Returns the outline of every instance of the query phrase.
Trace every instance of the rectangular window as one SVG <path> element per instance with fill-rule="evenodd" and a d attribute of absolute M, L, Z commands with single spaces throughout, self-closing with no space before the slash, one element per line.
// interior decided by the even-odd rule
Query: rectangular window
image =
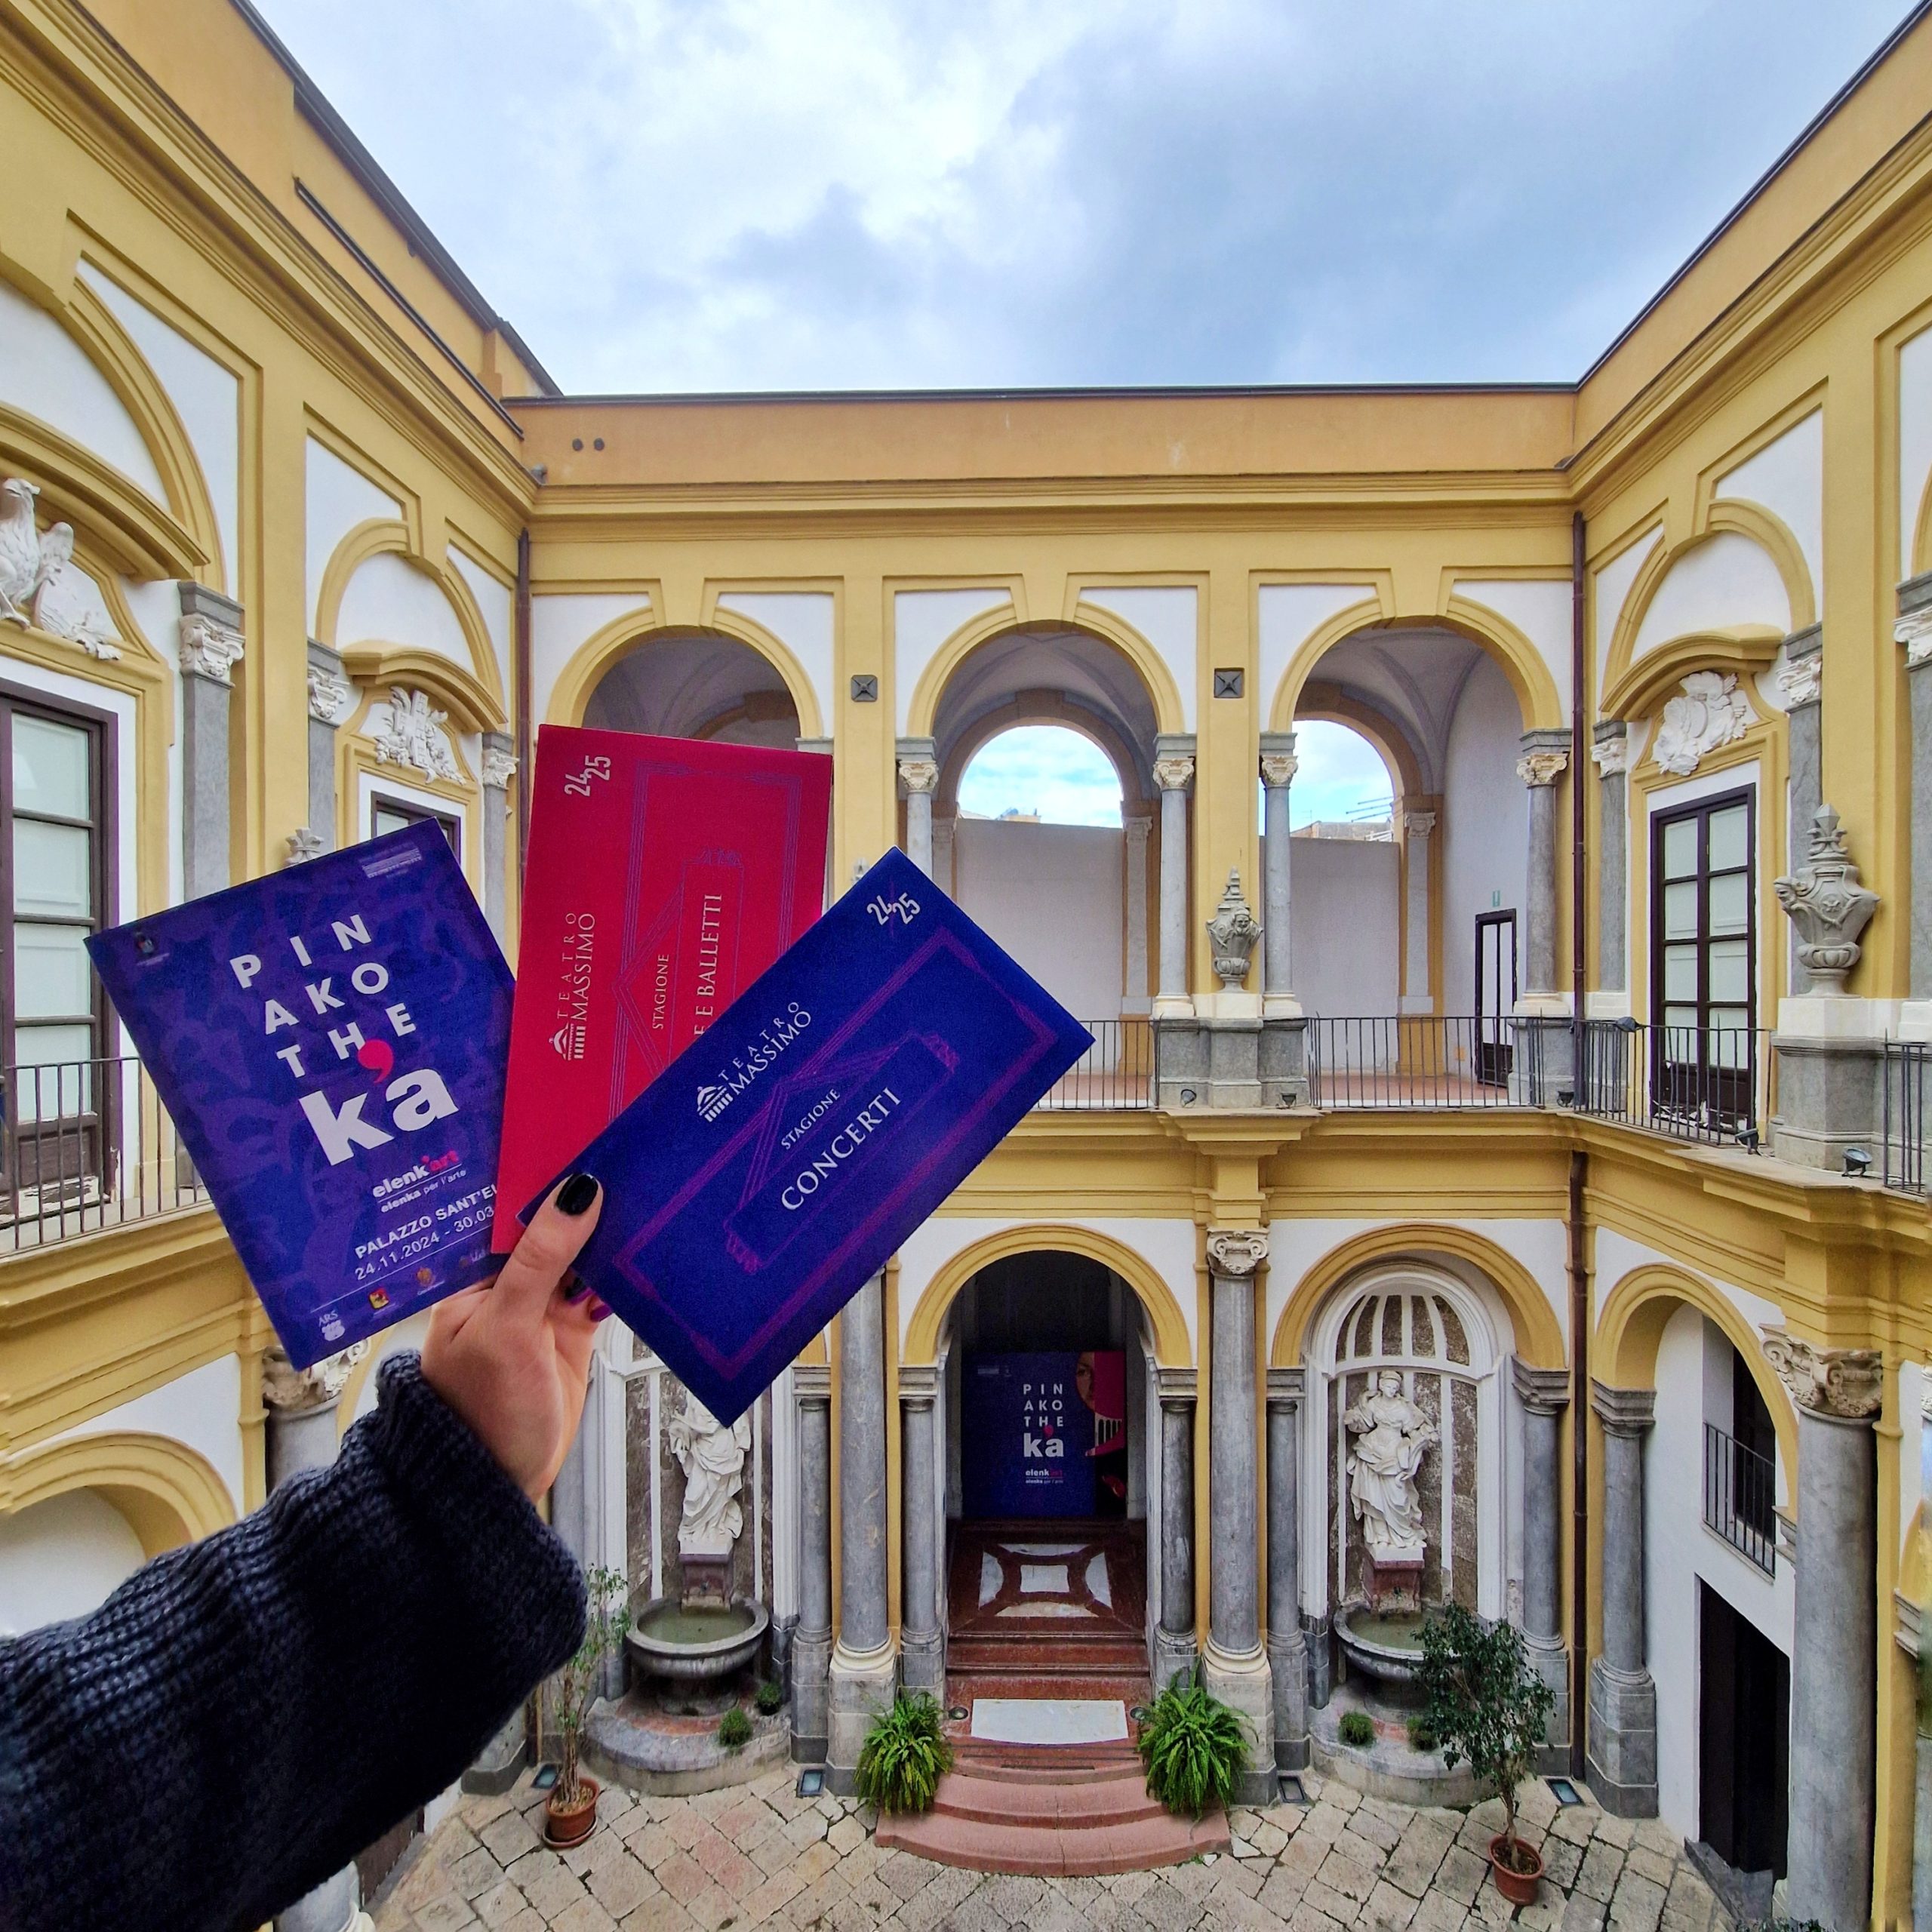
<path fill-rule="evenodd" d="M 438 825 L 453 852 L 461 860 L 461 821 L 456 814 L 443 812 L 379 792 L 371 795 L 370 837 L 380 837 L 417 823 L 431 822 Z"/>
<path fill-rule="evenodd" d="M 104 714 L 52 703 L 31 693 L 0 685 L 0 1057 L 5 1131 L 0 1137 L 0 1180 L 8 1191 L 58 1184 L 70 1192 L 100 1181 L 107 1141 L 100 1110 L 112 1097 L 112 1079 L 101 1063 L 108 1051 L 108 1009 L 85 949 L 87 937 L 113 922 L 111 810 L 112 783 L 110 721 Z"/>
<path fill-rule="evenodd" d="M 1706 1126 L 1749 1119 L 1753 1103 L 1755 970 L 1755 794 L 1744 789 L 1659 815 L 1651 821 L 1651 919 L 1654 1106 Z"/>

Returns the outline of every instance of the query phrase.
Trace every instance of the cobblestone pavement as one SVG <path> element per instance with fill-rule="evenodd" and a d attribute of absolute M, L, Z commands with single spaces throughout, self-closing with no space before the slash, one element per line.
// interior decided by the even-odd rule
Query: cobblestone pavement
<path fill-rule="evenodd" d="M 786 1770 L 746 1786 L 689 1798 L 638 1798 L 606 1787 L 598 1829 L 582 1846 L 558 1855 L 540 1843 L 541 1796 L 525 1780 L 503 1798 L 468 1798 L 406 1863 L 374 1909 L 377 1932 L 718 1932 L 760 1926 L 868 1932 L 876 1927 L 1073 1932 L 1261 1927 L 1425 1932 L 1509 1924 L 1513 1912 L 1489 1881 L 1485 1850 L 1501 1819 L 1494 1803 L 1469 1811 L 1406 1810 L 1309 1775 L 1309 1804 L 1233 1813 L 1234 1852 L 1163 1871 L 1097 1878 L 1035 1879 L 964 1872 L 875 1847 L 867 1811 L 834 1797 L 801 1801 Z M 1539 1784 L 1524 1789 L 1525 1834 L 1541 1845 L 1547 1873 L 1538 1902 L 1513 1916 L 1534 1932 L 1727 1932 L 1728 1921 L 1665 1826 L 1615 1820 L 1587 1805 L 1561 1810 Z"/>

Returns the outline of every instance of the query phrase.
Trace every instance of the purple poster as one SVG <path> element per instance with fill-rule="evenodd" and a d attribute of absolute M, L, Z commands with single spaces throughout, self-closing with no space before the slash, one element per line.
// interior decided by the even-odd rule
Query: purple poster
<path fill-rule="evenodd" d="M 1115 1350 L 966 1355 L 961 1367 L 962 1506 L 966 1517 L 976 1519 L 1118 1518 L 1124 1515 L 1127 1472 L 1124 1355 Z"/>

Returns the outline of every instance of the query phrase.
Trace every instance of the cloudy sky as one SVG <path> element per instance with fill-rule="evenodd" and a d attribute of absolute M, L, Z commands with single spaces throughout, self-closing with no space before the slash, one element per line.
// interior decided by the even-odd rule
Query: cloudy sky
<path fill-rule="evenodd" d="M 273 26 L 475 281 L 570 390 L 1574 378 L 1903 14 L 1896 0 L 257 0 Z"/>

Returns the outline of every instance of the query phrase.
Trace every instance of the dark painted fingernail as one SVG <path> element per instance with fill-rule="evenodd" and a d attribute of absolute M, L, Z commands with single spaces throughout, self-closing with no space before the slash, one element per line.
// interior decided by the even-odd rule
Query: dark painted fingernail
<path fill-rule="evenodd" d="M 597 1198 L 599 1186 L 595 1177 L 586 1172 L 579 1172 L 571 1176 L 561 1187 L 555 1198 L 555 1204 L 562 1213 L 574 1217 L 583 1214 Z"/>
<path fill-rule="evenodd" d="M 566 1295 L 566 1302 L 574 1305 L 581 1301 L 589 1292 L 588 1284 L 581 1278 L 573 1277 L 573 1282 Z"/>
<path fill-rule="evenodd" d="M 593 1322 L 600 1322 L 609 1318 L 613 1312 L 611 1307 L 600 1300 L 594 1300 L 591 1309 L 591 1317 Z"/>

